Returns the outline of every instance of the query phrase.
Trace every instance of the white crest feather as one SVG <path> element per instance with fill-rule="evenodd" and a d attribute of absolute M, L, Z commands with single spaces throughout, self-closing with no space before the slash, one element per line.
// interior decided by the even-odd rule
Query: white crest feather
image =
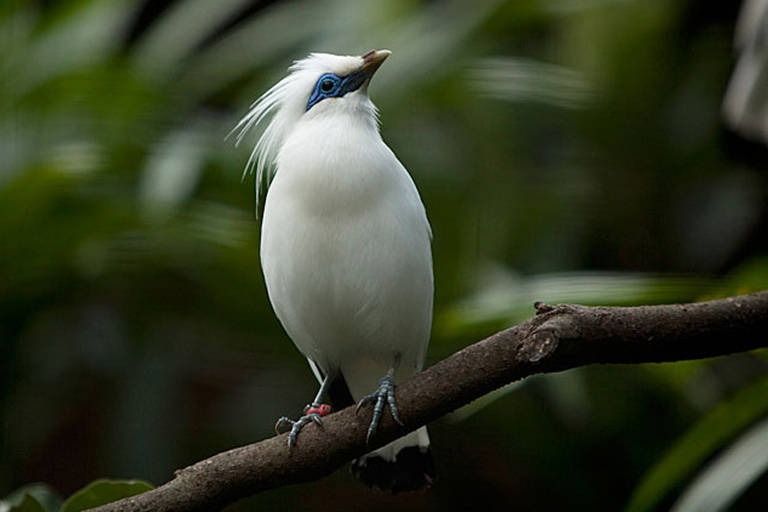
<path fill-rule="evenodd" d="M 295 124 L 305 112 L 309 96 L 316 81 L 323 72 L 334 71 L 345 74 L 359 67 L 362 63 L 362 57 L 342 56 L 320 53 L 312 53 L 306 59 L 295 61 L 289 68 L 289 74 L 273 86 L 251 105 L 250 111 L 239 121 L 230 134 L 237 132 L 235 145 L 239 146 L 250 130 L 270 119 L 269 123 L 261 134 L 250 155 L 243 173 L 243 179 L 250 173 L 256 171 L 256 205 L 257 211 L 263 187 L 268 186 L 275 172 L 275 162 L 281 146 Z"/>
<path fill-rule="evenodd" d="M 261 195 L 261 190 L 264 185 L 269 183 L 274 172 L 274 162 L 289 125 L 297 119 L 291 119 L 288 109 L 281 108 L 285 101 L 296 75 L 291 74 L 272 87 L 263 95 L 251 105 L 251 109 L 238 123 L 232 131 L 237 133 L 235 146 L 239 146 L 249 131 L 271 116 L 271 121 L 264 130 L 251 152 L 243 173 L 243 180 L 250 173 L 256 171 L 256 203 L 258 209 L 258 202 Z"/>

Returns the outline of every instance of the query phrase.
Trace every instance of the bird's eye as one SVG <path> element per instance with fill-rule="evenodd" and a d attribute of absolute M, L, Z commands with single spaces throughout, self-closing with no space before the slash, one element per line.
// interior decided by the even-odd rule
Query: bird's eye
<path fill-rule="evenodd" d="M 320 87 L 322 91 L 326 93 L 330 92 L 334 89 L 335 85 L 334 81 L 330 79 L 326 79 L 321 82 Z"/>
<path fill-rule="evenodd" d="M 307 111 L 314 105 L 326 98 L 338 97 L 343 96 L 346 92 L 345 79 L 331 73 L 326 73 L 318 78 L 307 104 Z"/>

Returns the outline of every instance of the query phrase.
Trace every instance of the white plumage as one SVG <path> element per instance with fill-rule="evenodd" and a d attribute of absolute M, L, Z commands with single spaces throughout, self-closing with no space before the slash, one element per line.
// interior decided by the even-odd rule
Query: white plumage
<path fill-rule="evenodd" d="M 432 320 L 433 282 L 429 224 L 419 194 L 409 174 L 380 136 L 376 108 L 367 94 L 368 80 L 390 52 L 381 50 L 360 57 L 313 54 L 290 67 L 291 73 L 261 97 L 240 124 L 239 141 L 247 130 L 271 116 L 271 120 L 254 149 L 246 170 L 257 168 L 257 188 L 274 172 L 264 206 L 261 241 L 261 261 L 270 300 L 280 321 L 297 347 L 320 371 L 318 377 L 343 378 L 356 401 L 376 390 L 380 379 L 396 366 L 394 381 L 402 381 L 421 369 L 425 358 Z M 398 455 L 404 447 L 418 446 L 421 454 L 428 456 L 427 430 L 423 428 L 357 461 L 355 472 L 370 485 L 398 491 L 422 486 L 432 478 L 431 459 L 417 468 L 403 468 Z"/>

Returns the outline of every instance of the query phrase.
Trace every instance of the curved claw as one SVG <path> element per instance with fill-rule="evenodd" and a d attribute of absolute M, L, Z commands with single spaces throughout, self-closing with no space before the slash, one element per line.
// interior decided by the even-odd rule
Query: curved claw
<path fill-rule="evenodd" d="M 312 413 L 307 416 L 311 419 L 312 423 L 313 422 L 319 427 L 325 429 L 324 424 L 321 417 L 318 413 Z"/>
<path fill-rule="evenodd" d="M 356 415 L 362 406 L 370 403 L 374 403 L 373 416 L 366 435 L 366 442 L 370 445 L 370 440 L 377 430 L 385 405 L 388 404 L 392 417 L 399 425 L 404 426 L 400 418 L 396 404 L 394 391 L 395 387 L 394 380 L 391 375 L 387 375 L 379 381 L 379 386 L 376 391 L 362 398 L 358 403 L 356 409 Z"/>
<path fill-rule="evenodd" d="M 298 436 L 305 425 L 311 422 L 324 429 L 324 424 L 322 420 L 323 413 L 319 412 L 315 412 L 313 407 L 308 406 L 304 411 L 312 411 L 305 414 L 295 421 L 285 417 L 279 418 L 275 426 L 275 432 L 279 435 L 283 433 L 283 429 L 290 426 L 290 431 L 288 435 L 288 445 L 291 447 L 296 445 Z M 330 406 L 326 413 L 330 411 Z"/>
<path fill-rule="evenodd" d="M 285 427 L 292 427 L 293 421 L 287 417 L 283 416 L 278 419 L 275 425 L 275 433 L 278 435 L 283 434 L 282 429 Z"/>

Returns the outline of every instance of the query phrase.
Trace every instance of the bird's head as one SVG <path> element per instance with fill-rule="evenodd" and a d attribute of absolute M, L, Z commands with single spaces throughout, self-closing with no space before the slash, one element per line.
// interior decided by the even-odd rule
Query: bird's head
<path fill-rule="evenodd" d="M 296 88 L 297 94 L 301 91 L 301 101 L 309 92 L 304 111 L 308 112 L 320 105 L 326 109 L 333 108 L 334 101 L 322 103 L 326 100 L 345 100 L 358 103 L 367 101 L 367 88 L 371 77 L 391 52 L 387 50 L 373 50 L 359 57 L 324 54 L 313 54 L 307 59 L 297 62 L 294 68 L 294 72 L 303 76 L 301 86 Z"/>
<path fill-rule="evenodd" d="M 272 166 L 283 142 L 296 124 L 303 118 L 332 115 L 352 109 L 376 122 L 376 109 L 368 97 L 367 89 L 369 81 L 378 68 L 391 53 L 389 50 L 373 50 L 361 56 L 342 56 L 323 53 L 314 53 L 302 60 L 296 61 L 289 69 L 290 73 L 261 96 L 252 106 L 250 111 L 237 125 L 233 131 L 238 131 L 237 140 L 238 145 L 250 129 L 269 120 L 249 159 L 244 175 L 256 168 L 258 188 L 264 180 L 264 172 Z"/>

